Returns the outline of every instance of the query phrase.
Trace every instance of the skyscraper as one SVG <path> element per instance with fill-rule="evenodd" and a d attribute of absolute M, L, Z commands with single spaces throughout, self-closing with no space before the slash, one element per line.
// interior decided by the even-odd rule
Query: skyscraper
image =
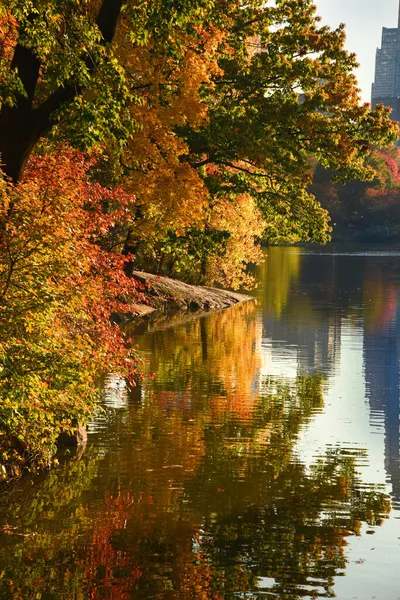
<path fill-rule="evenodd" d="M 381 47 L 376 50 L 375 82 L 372 85 L 372 96 L 371 103 L 373 109 L 378 104 L 383 104 L 392 107 L 391 119 L 400 121 L 400 4 L 399 6 L 398 26 L 395 28 L 388 28 L 384 27 L 382 31 L 382 40 Z"/>

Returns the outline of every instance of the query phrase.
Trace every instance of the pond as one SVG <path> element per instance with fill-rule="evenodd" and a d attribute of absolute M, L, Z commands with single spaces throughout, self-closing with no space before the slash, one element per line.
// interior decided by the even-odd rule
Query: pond
<path fill-rule="evenodd" d="M 140 326 L 133 335 L 146 360 L 143 381 L 131 392 L 112 375 L 105 380 L 102 411 L 91 425 L 87 450 L 47 474 L 22 480 L 0 498 L 0 599 L 198 599 L 202 600 L 323 598 L 395 600 L 400 598 L 400 467 L 399 457 L 400 249 L 328 247 L 324 248 L 270 248 L 256 276 L 261 280 L 253 301 L 201 317 L 189 313 Z"/>

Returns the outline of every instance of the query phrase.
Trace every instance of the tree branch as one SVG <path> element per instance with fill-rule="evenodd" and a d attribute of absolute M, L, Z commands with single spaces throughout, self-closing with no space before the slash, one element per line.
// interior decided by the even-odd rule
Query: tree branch
<path fill-rule="evenodd" d="M 32 105 L 34 94 L 39 76 L 40 68 L 40 60 L 33 54 L 32 50 L 21 45 L 17 44 L 15 48 L 10 70 L 16 70 L 26 92 L 26 96 L 20 95 L 18 99 L 18 105 L 21 109 L 30 110 Z"/>
<path fill-rule="evenodd" d="M 233 163 L 223 159 L 219 159 L 215 156 L 210 156 L 196 163 L 188 163 L 194 168 L 199 168 L 206 165 L 213 163 L 217 165 L 226 166 L 234 169 L 248 174 L 252 176 L 266 178 L 270 177 L 267 173 L 252 171 L 243 167 L 238 166 Z M 255 168 L 257 168 L 254 164 L 245 159 L 239 159 L 247 163 Z"/>
<path fill-rule="evenodd" d="M 123 0 L 103 0 L 96 21 L 96 23 L 103 37 L 104 43 L 108 44 L 112 42 L 115 35 L 123 3 Z"/>
<path fill-rule="evenodd" d="M 270 179 L 270 175 L 265 173 L 259 172 L 254 172 L 250 170 L 236 165 L 227 161 L 226 161 L 220 160 L 222 161 L 215 161 L 215 163 L 221 165 L 229 167 L 239 171 L 243 172 L 252 176 L 265 178 Z"/>
<path fill-rule="evenodd" d="M 215 161 L 213 157 L 209 157 L 197 163 L 188 163 L 194 168 L 199 168 L 206 165 L 211 163 Z"/>

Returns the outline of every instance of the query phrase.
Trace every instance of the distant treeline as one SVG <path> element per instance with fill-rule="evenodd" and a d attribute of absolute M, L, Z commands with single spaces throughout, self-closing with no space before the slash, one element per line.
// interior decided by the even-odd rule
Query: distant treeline
<path fill-rule="evenodd" d="M 334 240 L 353 240 L 375 242 L 400 239 L 400 148 L 396 146 L 391 146 L 387 148 L 373 151 L 366 162 L 374 170 L 374 178 L 370 181 L 362 181 L 357 179 L 344 184 L 335 182 L 335 174 L 332 170 L 326 169 L 319 165 L 315 167 L 312 186 L 310 190 L 321 204 L 331 215 L 333 231 L 332 236 Z"/>

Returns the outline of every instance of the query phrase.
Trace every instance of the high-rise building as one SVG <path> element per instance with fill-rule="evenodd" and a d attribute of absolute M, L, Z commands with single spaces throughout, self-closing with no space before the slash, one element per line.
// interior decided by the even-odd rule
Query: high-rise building
<path fill-rule="evenodd" d="M 382 31 L 382 40 L 381 47 L 376 50 L 375 82 L 372 85 L 372 96 L 371 103 L 373 109 L 378 104 L 383 104 L 392 107 L 391 119 L 400 121 L 400 4 L 399 9 L 398 26 L 395 28 L 388 28 L 384 27 Z"/>

